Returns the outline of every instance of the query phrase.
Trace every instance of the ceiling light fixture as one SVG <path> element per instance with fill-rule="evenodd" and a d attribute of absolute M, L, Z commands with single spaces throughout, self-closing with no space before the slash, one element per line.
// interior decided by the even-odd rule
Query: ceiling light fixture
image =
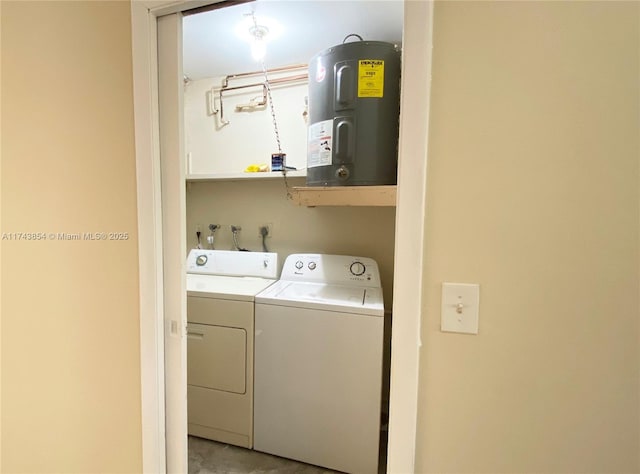
<path fill-rule="evenodd" d="M 250 45 L 252 57 L 257 61 L 263 60 L 265 56 L 267 43 L 272 41 L 282 34 L 282 26 L 276 21 L 271 18 L 261 16 L 258 18 L 254 11 L 243 15 L 244 19 L 235 26 L 235 34 Z"/>
<path fill-rule="evenodd" d="M 266 52 L 266 47 L 267 37 L 269 33 L 268 27 L 261 25 L 255 24 L 248 29 L 252 37 L 251 44 L 251 51 L 253 59 L 257 61 L 263 60 L 265 56 Z"/>

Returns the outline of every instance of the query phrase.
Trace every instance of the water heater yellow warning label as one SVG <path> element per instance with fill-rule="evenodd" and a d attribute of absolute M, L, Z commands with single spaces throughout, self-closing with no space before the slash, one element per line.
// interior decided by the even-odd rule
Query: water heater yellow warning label
<path fill-rule="evenodd" d="M 358 79 L 358 97 L 367 97 L 382 98 L 384 94 L 384 61 L 368 59 L 369 60 L 359 60 Z"/>

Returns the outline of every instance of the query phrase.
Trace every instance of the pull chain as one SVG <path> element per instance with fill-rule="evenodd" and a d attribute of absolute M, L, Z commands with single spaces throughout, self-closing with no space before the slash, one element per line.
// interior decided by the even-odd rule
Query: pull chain
<path fill-rule="evenodd" d="M 275 110 L 274 103 L 272 97 L 271 88 L 264 59 L 261 62 L 265 83 L 272 120 L 276 142 L 277 144 L 278 152 L 282 157 L 282 149 L 279 132 Z M 287 178 L 286 158 L 283 155 L 282 173 L 285 186 L 287 199 L 292 200 L 292 196 Z M 251 13 L 255 29 L 258 29 L 257 21 L 255 16 L 255 12 Z"/>
<path fill-rule="evenodd" d="M 277 143 L 278 153 L 282 153 L 282 149 L 281 144 L 274 105 L 272 97 L 270 84 L 264 60 L 262 60 L 262 68 L 265 79 L 265 83 L 266 87 L 269 104 L 276 141 Z"/>

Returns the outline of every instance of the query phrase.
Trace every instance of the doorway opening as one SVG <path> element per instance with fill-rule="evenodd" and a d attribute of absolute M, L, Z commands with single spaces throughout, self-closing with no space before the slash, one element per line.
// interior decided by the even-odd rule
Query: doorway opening
<path fill-rule="evenodd" d="M 176 138 L 182 122 L 176 119 L 183 95 L 175 92 L 181 85 L 181 22 L 175 21 L 193 3 L 173 2 L 168 6 L 147 9 L 140 3 L 132 3 L 136 94 L 136 142 L 137 146 L 140 230 L 141 242 L 156 242 L 141 257 L 141 287 L 158 294 L 156 298 L 141 301 L 141 342 L 143 358 L 143 405 L 145 409 L 143 437 L 145 471 L 156 472 L 160 469 L 175 472 L 186 472 L 186 407 L 181 389 L 186 383 L 186 345 L 180 329 L 186 321 L 184 266 L 187 227 L 184 208 L 185 172 L 184 148 Z M 393 312 L 397 315 L 394 319 L 388 468 L 393 472 L 411 472 L 414 460 L 421 282 L 422 251 L 430 63 L 432 4 L 428 2 L 407 2 L 405 8 L 403 51 L 402 105 L 400 144 L 399 189 L 396 212 L 394 265 L 395 271 Z M 160 110 L 155 106 L 154 93 L 159 98 Z M 153 315 L 164 314 L 161 320 L 156 320 Z"/>
<path fill-rule="evenodd" d="M 255 251 L 269 250 L 279 255 L 281 268 L 287 254 L 304 253 L 347 255 L 373 258 L 379 265 L 386 309 L 385 326 L 380 450 L 382 468 L 385 464 L 389 394 L 390 339 L 396 216 L 395 207 L 303 207 L 291 202 L 288 195 L 290 186 L 304 186 L 306 169 L 308 100 L 308 63 L 315 54 L 341 43 L 352 34 L 365 40 L 380 41 L 401 46 L 403 31 L 403 3 L 395 1 L 309 2 L 256 1 L 230 5 L 220 4 L 208 11 L 186 12 L 182 22 L 183 58 L 184 142 L 186 185 L 185 202 L 187 251 L 195 248 L 228 250 L 242 248 Z M 230 433 L 191 423 L 190 433 L 251 448 L 252 439 L 244 433 Z M 286 164 L 291 168 L 284 182 L 279 173 L 246 173 L 253 167 L 270 167 L 272 153 L 286 152 Z M 190 439 L 190 466 L 208 462 L 203 457 L 205 442 Z M 262 44 L 262 57 L 255 59 L 257 42 Z M 259 231 L 263 226 L 269 230 L 265 240 Z M 218 445 L 209 448 L 219 456 Z M 202 389 L 193 387 L 189 393 Z M 221 421 L 220 426 L 232 426 Z"/>

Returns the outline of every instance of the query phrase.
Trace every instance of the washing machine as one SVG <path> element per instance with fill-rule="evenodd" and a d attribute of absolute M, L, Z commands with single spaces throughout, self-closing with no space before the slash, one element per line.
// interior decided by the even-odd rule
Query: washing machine
<path fill-rule="evenodd" d="M 316 254 L 293 254 L 286 259 L 279 281 L 255 297 L 254 449 L 265 452 L 345 472 L 362 474 L 378 472 L 380 430 L 384 308 L 378 266 L 374 260 L 360 257 Z"/>
<path fill-rule="evenodd" d="M 277 253 L 206 250 L 195 249 L 190 251 L 187 260 L 187 388 L 188 434 L 244 447 L 251 448 L 253 441 L 253 380 L 254 340 L 254 297 L 276 281 L 278 269 Z"/>

